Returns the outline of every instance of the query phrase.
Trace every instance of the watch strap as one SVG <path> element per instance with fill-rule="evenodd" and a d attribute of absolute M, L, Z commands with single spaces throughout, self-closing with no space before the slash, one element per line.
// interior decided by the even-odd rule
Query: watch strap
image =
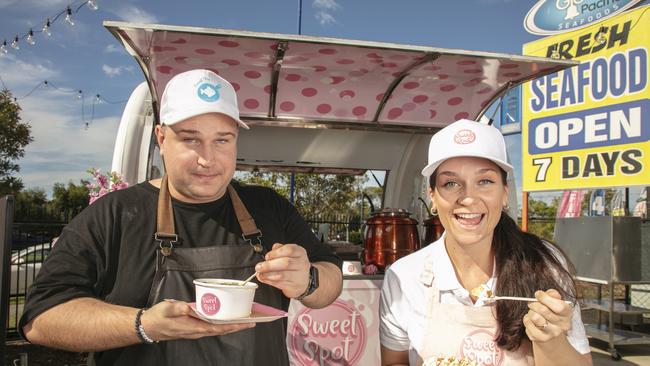
<path fill-rule="evenodd" d="M 300 301 L 301 301 L 306 297 L 312 294 L 318 287 L 318 269 L 312 265 L 311 264 L 309 271 L 310 276 L 309 277 L 309 281 L 307 289 L 300 295 L 299 296 L 294 299 Z"/>

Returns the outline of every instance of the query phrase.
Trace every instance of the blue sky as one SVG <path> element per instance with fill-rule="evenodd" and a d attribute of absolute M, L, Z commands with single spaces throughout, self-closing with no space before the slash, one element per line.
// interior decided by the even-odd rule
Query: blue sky
<path fill-rule="evenodd" d="M 51 28 L 53 36 L 46 38 L 39 32 L 45 21 L 70 6 L 75 9 L 84 1 L 48 0 L 0 0 L 0 42 L 6 38 L 9 44 L 16 34 L 22 36 L 32 28 L 35 32 L 35 46 L 20 42 L 20 50 L 9 49 L 9 53 L 0 57 L 0 78 L 18 99 L 27 94 L 42 81 L 47 80 L 57 88 L 72 91 L 67 93 L 40 86 L 27 97 L 19 100 L 23 120 L 31 123 L 34 140 L 26 149 L 25 157 L 19 161 L 21 168 L 20 176 L 26 187 L 40 187 L 49 192 L 53 183 L 88 178 L 86 168 L 96 167 L 105 171 L 110 168 L 114 140 L 124 104 L 131 92 L 144 78 L 135 62 L 101 24 L 105 20 L 194 26 L 298 34 L 299 0 L 176 1 L 126 0 L 106 1 L 98 0 L 99 9 L 94 11 L 85 6 L 73 15 L 75 26 L 68 26 L 61 17 Z M 522 44 L 539 38 L 524 31 L 523 19 L 535 2 L 518 0 L 409 1 L 379 0 L 302 0 L 302 34 L 320 36 L 521 54 Z M 95 105 L 94 118 L 90 120 L 93 101 L 98 93 L 105 101 Z M 519 135 L 508 137 L 508 143 L 518 145 Z M 84 112 L 82 117 L 82 103 L 76 90 L 83 90 Z M 517 165 L 517 154 L 512 154 Z"/>

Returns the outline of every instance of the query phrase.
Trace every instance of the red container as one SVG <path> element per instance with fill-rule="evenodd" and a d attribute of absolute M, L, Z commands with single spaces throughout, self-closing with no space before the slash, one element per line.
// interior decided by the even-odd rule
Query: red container
<path fill-rule="evenodd" d="M 393 263 L 398 259 L 415 251 L 420 247 L 417 225 L 418 221 L 410 217 L 410 213 L 402 209 L 397 209 L 385 208 L 378 212 L 374 213 L 366 222 L 365 246 L 364 257 L 366 265 L 372 264 L 376 266 L 379 270 L 383 272 L 387 266 Z"/>
<path fill-rule="evenodd" d="M 422 222 L 425 232 L 424 239 L 422 243 L 422 247 L 426 246 L 430 244 L 439 239 L 444 231 L 444 227 L 442 225 L 438 216 L 430 216 Z"/>

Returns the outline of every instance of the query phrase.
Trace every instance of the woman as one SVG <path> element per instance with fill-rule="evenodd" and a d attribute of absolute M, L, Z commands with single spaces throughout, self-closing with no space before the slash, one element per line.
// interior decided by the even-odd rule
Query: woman
<path fill-rule="evenodd" d="M 421 173 L 429 180 L 432 211 L 436 211 L 446 232 L 438 241 L 394 263 L 386 273 L 382 290 L 380 332 L 382 365 L 537 365 L 592 365 L 590 350 L 576 301 L 576 292 L 567 260 L 556 247 L 531 234 L 522 232 L 506 213 L 508 198 L 507 174 L 513 171 L 507 162 L 504 138 L 496 128 L 469 120 L 461 120 L 447 126 L 432 137 L 429 149 L 428 164 Z M 537 301 L 527 302 L 504 300 L 490 302 L 482 296 L 474 297 L 472 289 L 483 288 L 500 296 L 536 297 Z"/>

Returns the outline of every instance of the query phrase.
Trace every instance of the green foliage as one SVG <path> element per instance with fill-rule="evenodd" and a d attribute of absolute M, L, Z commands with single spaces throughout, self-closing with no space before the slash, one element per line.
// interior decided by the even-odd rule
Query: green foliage
<path fill-rule="evenodd" d="M 20 171 L 20 167 L 14 161 L 24 156 L 24 147 L 33 140 L 30 133 L 30 125 L 26 123 L 21 123 L 20 112 L 20 108 L 13 100 L 11 93 L 7 89 L 0 91 L 0 196 L 11 194 L 16 195 L 23 187 L 22 180 L 11 175 Z"/>
<path fill-rule="evenodd" d="M 52 204 L 56 209 L 75 215 L 89 205 L 89 199 L 88 195 L 89 191 L 87 187 L 88 181 L 81 180 L 79 185 L 74 184 L 72 181 L 68 182 L 67 188 L 63 183 L 55 183 L 53 187 L 53 197 Z"/>
<path fill-rule="evenodd" d="M 17 219 L 36 218 L 44 218 L 46 216 L 46 205 L 48 202 L 47 196 L 44 190 L 39 188 L 32 188 L 15 193 L 15 215 Z"/>
<path fill-rule="evenodd" d="M 556 214 L 559 202 L 559 198 L 554 198 L 550 205 L 541 200 L 530 199 L 528 203 L 529 215 L 530 219 L 528 227 L 528 231 L 537 235 L 542 238 L 549 240 L 552 240 L 553 236 Z"/>
<path fill-rule="evenodd" d="M 321 174 L 295 173 L 294 204 L 303 217 L 314 222 L 331 222 L 330 235 L 334 237 L 347 229 L 349 234 L 349 240 L 354 243 L 362 243 L 362 236 L 360 222 L 370 215 L 370 208 L 363 196 L 364 193 L 370 197 L 376 209 L 381 208 L 383 193 L 382 187 L 372 187 L 365 184 L 368 179 L 364 176 Z M 260 185 L 273 188 L 288 199 L 290 198 L 291 173 L 253 172 L 247 172 L 238 174 L 237 179 L 243 183 Z"/>

